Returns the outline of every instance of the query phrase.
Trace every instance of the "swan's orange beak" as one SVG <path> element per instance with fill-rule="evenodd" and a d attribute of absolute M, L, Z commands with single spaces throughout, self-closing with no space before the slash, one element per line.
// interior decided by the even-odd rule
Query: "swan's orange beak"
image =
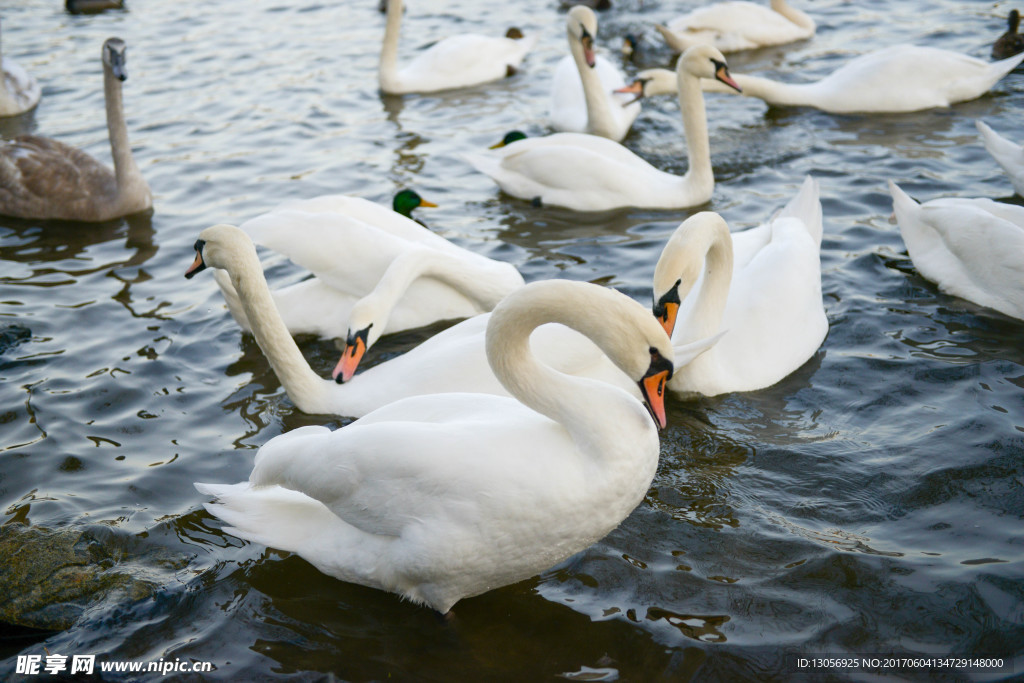
<path fill-rule="evenodd" d="M 202 256 L 202 251 L 205 244 L 205 240 L 197 240 L 194 246 L 196 254 L 194 261 L 184 274 L 187 279 L 191 279 L 194 275 L 207 267 Z"/>
<path fill-rule="evenodd" d="M 590 68 L 594 68 L 596 64 L 596 59 L 593 47 L 593 38 L 587 33 L 585 31 L 581 41 L 583 47 L 585 60 L 587 64 Z"/>
<path fill-rule="evenodd" d="M 671 337 L 676 323 L 679 307 L 679 303 L 667 302 L 656 310 L 655 315 L 668 335 Z"/>
<path fill-rule="evenodd" d="M 631 94 L 636 96 L 631 100 L 623 104 L 623 106 L 627 106 L 638 101 L 644 97 L 643 90 L 643 81 L 638 79 L 633 81 L 630 85 L 613 90 L 614 93 Z"/>
<path fill-rule="evenodd" d="M 734 81 L 729 72 L 728 68 L 724 63 L 716 62 L 715 78 L 736 90 L 738 92 L 742 93 L 741 87 Z"/>
<path fill-rule="evenodd" d="M 659 430 L 665 428 L 667 423 L 665 404 L 664 405 L 666 384 L 671 375 L 671 370 L 666 369 L 645 376 L 639 383 L 643 395 L 647 406 Z"/>
<path fill-rule="evenodd" d="M 367 340 L 369 327 L 348 335 L 346 346 L 340 359 L 332 373 L 332 377 L 340 384 L 349 381 L 354 375 L 359 364 L 367 349 Z"/>

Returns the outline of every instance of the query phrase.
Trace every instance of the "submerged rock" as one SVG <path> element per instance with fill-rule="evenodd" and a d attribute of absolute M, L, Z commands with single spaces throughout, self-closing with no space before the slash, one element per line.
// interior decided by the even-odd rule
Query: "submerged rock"
<path fill-rule="evenodd" d="M 111 528 L 100 525 L 52 530 L 15 523 L 0 526 L 0 564 L 5 568 L 0 574 L 0 621 L 19 626 L 53 631 L 67 629 L 90 607 L 106 601 L 112 604 L 132 603 L 151 597 L 163 584 L 161 577 L 164 571 L 182 569 L 189 561 L 183 556 L 175 556 L 164 548 L 149 548 L 140 553 L 132 552 L 136 539 Z"/>

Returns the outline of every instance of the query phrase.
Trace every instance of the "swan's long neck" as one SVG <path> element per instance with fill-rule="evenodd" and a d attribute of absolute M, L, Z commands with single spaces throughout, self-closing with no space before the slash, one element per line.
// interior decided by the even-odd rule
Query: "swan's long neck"
<path fill-rule="evenodd" d="M 401 19 L 403 9 L 401 0 L 388 0 L 387 6 L 385 31 L 381 49 L 379 69 L 379 84 L 382 90 L 389 92 L 397 89 L 397 62 L 398 44 L 400 35 Z"/>
<path fill-rule="evenodd" d="M 727 224 L 723 221 L 699 223 L 700 229 L 689 231 L 685 243 L 674 240 L 671 248 L 682 250 L 685 258 L 703 261 L 703 280 L 700 288 L 695 294 L 695 300 L 689 318 L 677 322 L 681 334 L 675 335 L 675 343 L 687 343 L 712 336 L 719 332 L 730 289 L 734 264 L 733 243 Z M 680 298 L 685 299 L 697 281 L 698 268 L 688 269 L 689 277 L 685 276 L 679 287 Z M 704 357 L 712 357 L 714 353 L 708 352 L 693 362 L 697 363 Z"/>
<path fill-rule="evenodd" d="M 683 118 L 683 125 L 689 159 L 689 167 L 684 177 L 684 182 L 695 189 L 705 190 L 709 196 L 714 184 L 714 179 L 711 161 L 706 112 L 701 86 L 701 79 L 680 68 L 677 78 L 680 110 Z"/>
<path fill-rule="evenodd" d="M 602 84 L 596 70 L 587 64 L 584 52 L 584 48 L 580 40 L 571 31 L 568 33 L 570 50 L 580 75 L 587 111 L 587 129 L 589 133 L 613 138 L 615 134 L 608 94 L 603 91 Z"/>
<path fill-rule="evenodd" d="M 807 14 L 787 4 L 786 0 L 771 0 L 771 8 L 777 13 L 783 16 L 798 26 L 807 29 L 813 30 L 816 26 L 814 20 Z"/>
<path fill-rule="evenodd" d="M 604 408 L 620 411 L 625 403 L 635 404 L 634 409 L 644 413 L 642 405 L 623 390 L 602 382 L 566 375 L 540 362 L 531 350 L 529 340 L 534 328 L 549 322 L 562 323 L 587 336 L 613 359 L 615 345 L 623 328 L 621 315 L 624 305 L 616 298 L 633 301 L 613 290 L 603 290 L 598 300 L 577 298 L 579 283 L 558 280 L 544 282 L 549 288 L 538 295 L 537 289 L 530 284 L 509 295 L 492 314 L 486 333 L 486 348 L 488 361 L 497 378 L 512 395 L 528 407 L 561 424 L 578 444 L 586 444 L 587 452 L 600 452 L 603 444 L 614 443 L 616 426 L 601 416 L 609 414 Z M 641 418 L 654 427 L 648 415 L 642 413 Z M 560 284 L 550 288 L 552 281 Z"/>
<path fill-rule="evenodd" d="M 104 67 L 104 85 L 107 125 L 118 192 L 121 197 L 128 195 L 134 196 L 140 193 L 146 198 L 149 194 L 149 189 L 134 160 L 128 135 L 122 100 L 122 83 L 108 67 Z"/>
<path fill-rule="evenodd" d="M 361 309 L 367 306 L 380 313 L 376 317 L 382 331 L 386 326 L 387 318 L 413 283 L 422 278 L 431 278 L 445 284 L 474 303 L 481 312 L 490 311 L 508 291 L 508 286 L 492 286 L 491 281 L 492 269 L 472 260 L 462 259 L 438 250 L 427 248 L 420 248 L 403 252 L 390 264 L 374 289 L 356 305 Z M 355 308 L 352 313 L 353 318 L 359 317 Z"/>
<path fill-rule="evenodd" d="M 733 78 L 742 89 L 744 96 L 756 97 L 763 100 L 769 104 L 779 106 L 812 106 L 814 101 L 813 94 L 813 88 L 817 83 L 807 83 L 793 84 L 776 81 L 761 77 L 734 73 Z M 720 87 L 714 88 L 718 91 L 736 94 L 734 90 L 715 81 Z"/>
<path fill-rule="evenodd" d="M 232 283 L 238 294 L 256 340 L 292 401 L 303 411 L 313 413 L 324 412 L 318 400 L 330 383 L 313 372 L 287 329 L 274 303 L 255 250 L 255 248 L 229 270 Z"/>

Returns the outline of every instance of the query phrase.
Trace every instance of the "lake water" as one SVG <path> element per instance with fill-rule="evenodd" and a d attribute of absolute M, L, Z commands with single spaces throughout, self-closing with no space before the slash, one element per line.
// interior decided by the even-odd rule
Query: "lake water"
<path fill-rule="evenodd" d="M 558 277 L 607 283 L 648 304 L 654 264 L 668 235 L 689 212 L 625 211 L 591 216 L 541 208 L 505 196 L 458 157 L 491 144 L 512 128 L 544 133 L 550 74 L 565 51 L 564 18 L 556 0 L 485 5 L 467 0 L 409 1 L 400 55 L 460 30 L 502 34 L 509 24 L 541 35 L 521 74 L 494 86 L 430 96 L 381 97 L 375 68 L 384 21 L 373 1 L 328 3 L 263 0 L 181 3 L 129 0 L 129 10 L 71 17 L 56 0 L 3 2 L 3 49 L 40 79 L 44 98 L 34 115 L 3 123 L 4 135 L 26 130 L 59 138 L 108 161 L 99 58 L 102 40 L 117 34 L 129 45 L 125 102 L 135 156 L 155 195 L 154 214 L 98 225 L 56 225 L 0 218 L 0 399 L 0 500 L 5 520 L 48 529 L 84 529 L 114 554 L 109 571 L 127 570 L 158 587 L 144 600 L 107 593 L 61 632 L 4 642 L 0 671 L 9 679 L 19 654 L 94 654 L 104 660 L 213 662 L 212 677 L 227 680 L 409 680 L 787 680 L 797 675 L 794 657 L 971 655 L 1004 658 L 998 678 L 1024 673 L 1024 324 L 940 292 L 916 274 L 891 216 L 890 178 L 921 200 L 945 196 L 1020 199 L 981 145 L 973 122 L 980 117 L 1009 138 L 1024 139 L 1024 72 L 1012 73 L 981 99 L 945 110 L 889 116 L 834 116 L 811 110 L 769 110 L 760 101 L 718 95 L 706 98 L 717 186 L 711 204 L 735 229 L 757 224 L 791 197 L 807 173 L 820 180 L 825 220 L 821 279 L 830 332 L 819 352 L 801 369 L 771 389 L 670 405 L 659 470 L 645 502 L 602 542 L 536 577 L 457 604 L 452 622 L 391 595 L 326 578 L 302 559 L 231 537 L 206 511 L 192 483 L 243 481 L 261 444 L 300 425 L 345 422 L 296 411 L 251 338 L 239 333 L 209 273 L 183 280 L 198 232 L 216 222 L 241 222 L 285 200 L 343 191 L 386 202 L 399 187 L 412 187 L 441 207 L 419 212 L 430 228 L 464 246 L 518 266 L 528 281 Z M 794 0 L 818 21 L 817 37 L 795 45 L 729 57 L 731 69 L 796 81 L 820 78 L 857 53 L 904 41 L 949 48 L 985 59 L 1014 2 L 934 0 Z M 622 0 L 601 16 L 599 42 L 613 62 L 626 32 L 646 36 L 629 73 L 670 60 L 651 26 L 698 3 Z M 681 174 L 687 166 L 677 105 L 668 99 L 649 101 L 625 144 L 661 168 Z M 327 377 L 338 353 L 333 342 L 303 339 L 301 345 L 316 370 Z M 383 339 L 367 358 L 378 362 L 428 337 L 430 330 Z M 980 672 L 899 669 L 872 673 L 922 680 L 968 680 Z M 871 671 L 833 669 L 807 678 L 866 680 Z M 280 261 L 268 273 L 273 283 L 296 280 L 302 274 Z"/>

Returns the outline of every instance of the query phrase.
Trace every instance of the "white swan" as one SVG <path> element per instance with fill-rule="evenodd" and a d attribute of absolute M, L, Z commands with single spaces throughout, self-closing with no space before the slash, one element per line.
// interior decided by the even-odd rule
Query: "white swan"
<path fill-rule="evenodd" d="M 900 113 L 947 106 L 979 97 L 1024 60 L 1024 54 L 1003 61 L 991 63 L 948 50 L 910 45 L 897 45 L 858 56 L 824 78 L 812 83 L 787 83 L 745 74 L 734 74 L 733 78 L 745 96 L 760 98 L 771 106 L 808 106 L 832 113 Z M 641 71 L 629 91 L 637 92 L 642 85 L 644 95 L 668 94 L 675 91 L 673 80 L 664 68 Z M 704 80 L 701 85 L 706 92 L 735 92 L 712 80 Z"/>
<path fill-rule="evenodd" d="M 676 52 L 682 52 L 695 45 L 708 43 L 725 53 L 789 43 L 813 37 L 817 25 L 807 14 L 788 5 L 785 0 L 771 0 L 770 9 L 760 4 L 743 0 L 732 0 L 702 7 L 668 22 L 666 26 L 656 26 L 668 45 Z"/>
<path fill-rule="evenodd" d="M 714 346 L 685 366 L 680 365 L 669 386 L 684 397 L 698 394 L 711 396 L 734 391 L 749 391 L 773 385 L 804 364 L 818 350 L 829 327 L 822 303 L 819 251 L 822 234 L 822 218 L 817 183 L 808 176 L 797 195 L 774 218 L 757 227 L 731 235 L 724 219 L 712 212 L 699 213 L 685 220 L 671 237 L 658 262 L 654 276 L 654 312 L 679 346 L 724 329 L 724 335 Z"/>
<path fill-rule="evenodd" d="M 120 38 L 110 38 L 103 44 L 102 54 L 107 122 L 114 167 L 113 173 L 97 160 L 78 149 L 51 139 L 29 135 L 16 137 L 0 146 L 0 214 L 25 218 L 89 221 L 103 221 L 144 211 L 152 207 L 151 193 L 132 156 L 122 104 L 122 81 L 126 79 L 125 62 L 125 44 Z"/>
<path fill-rule="evenodd" d="M 30 111 L 37 105 L 41 95 L 41 89 L 37 81 L 19 64 L 13 60 L 2 56 L 0 51 L 0 117 L 12 117 Z"/>
<path fill-rule="evenodd" d="M 1018 195 L 1024 196 L 1024 146 L 1015 143 L 1001 136 L 981 120 L 977 120 L 976 125 L 986 149 L 1002 168 L 1009 177 L 1012 186 Z"/>
<path fill-rule="evenodd" d="M 402 0 L 388 0 L 386 25 L 380 60 L 379 83 L 382 92 L 389 94 L 427 93 L 473 86 L 501 79 L 513 74 L 536 42 L 536 36 L 525 37 L 516 29 L 510 29 L 508 36 L 520 36 L 498 38 L 469 33 L 449 37 L 437 42 L 399 69 L 397 56 L 402 12 Z"/>
<path fill-rule="evenodd" d="M 589 7 L 578 5 L 567 14 L 566 25 L 570 53 L 560 61 L 555 71 L 552 88 L 551 123 L 557 131 L 595 134 L 617 141 L 624 139 L 640 110 L 640 105 L 616 96 L 613 91 L 625 85 L 622 73 L 608 61 L 594 55 L 594 42 L 597 32 L 597 17 Z"/>
<path fill-rule="evenodd" d="M 458 600 L 531 577 L 602 539 L 643 500 L 656 472 L 659 453 L 658 427 L 664 425 L 663 385 L 672 372 L 672 347 L 662 328 L 638 303 L 615 291 L 586 283 L 551 280 L 527 285 L 504 300 L 491 317 L 487 333 L 487 357 L 495 373 L 515 398 L 463 393 L 417 397 L 392 403 L 333 433 L 325 427 L 304 427 L 272 439 L 258 451 L 249 481 L 234 485 L 196 484 L 198 490 L 220 500 L 206 509 L 230 525 L 225 530 L 248 540 L 299 554 L 321 571 L 339 579 L 392 592 L 446 614 Z M 530 350 L 529 333 L 540 324 L 560 321 L 591 337 L 642 390 L 649 407 L 627 393 L 603 383 L 567 376 L 542 365 Z"/>
<path fill-rule="evenodd" d="M 371 201 L 356 197 L 330 195 L 287 203 L 242 224 L 241 228 L 257 243 L 285 256 L 315 276 L 273 292 L 273 300 L 290 333 L 344 338 L 348 349 L 344 380 L 350 379 L 365 351 L 383 335 L 442 321 L 463 318 L 491 310 L 506 294 L 523 285 L 523 278 L 513 265 L 491 259 L 460 247 L 420 226 L 414 221 Z M 241 300 L 226 273 L 214 273 L 233 317 L 246 332 L 253 330 Z"/>
<path fill-rule="evenodd" d="M 993 309 L 1012 317 L 1024 320 L 1024 261 L 1020 258 L 1024 251 L 1024 207 L 982 199 L 942 198 L 918 204 L 890 180 L 889 188 L 893 198 L 894 212 L 911 260 L 921 276 L 937 284 L 941 291 Z"/>
<path fill-rule="evenodd" d="M 185 275 L 189 278 L 207 266 L 227 270 L 248 320 L 253 321 L 253 334 L 292 401 L 302 412 L 357 417 L 406 397 L 451 392 L 467 392 L 509 395 L 488 364 L 484 340 L 490 314 L 477 315 L 441 332 L 406 353 L 362 371 L 343 385 L 321 378 L 309 366 L 284 324 L 272 298 L 253 244 L 244 231 L 232 226 L 220 225 L 203 230 L 196 244 L 196 259 Z M 558 371 L 600 380 L 639 395 L 634 382 L 627 377 L 586 337 L 562 325 L 550 324 L 539 327 L 531 337 L 531 345 L 541 361 Z M 676 350 L 677 364 L 686 363 L 716 342 L 716 336 Z"/>
<path fill-rule="evenodd" d="M 677 85 L 690 166 L 683 177 L 658 170 L 622 145 L 605 138 L 585 134 L 563 133 L 520 140 L 489 153 L 464 155 L 467 161 L 494 180 L 509 195 L 580 211 L 597 211 L 628 207 L 671 209 L 699 205 L 711 199 L 714 184 L 706 117 L 700 83 L 700 78 L 714 78 L 733 86 L 723 55 L 713 47 L 699 46 L 688 51 L 680 58 L 677 69 Z"/>

